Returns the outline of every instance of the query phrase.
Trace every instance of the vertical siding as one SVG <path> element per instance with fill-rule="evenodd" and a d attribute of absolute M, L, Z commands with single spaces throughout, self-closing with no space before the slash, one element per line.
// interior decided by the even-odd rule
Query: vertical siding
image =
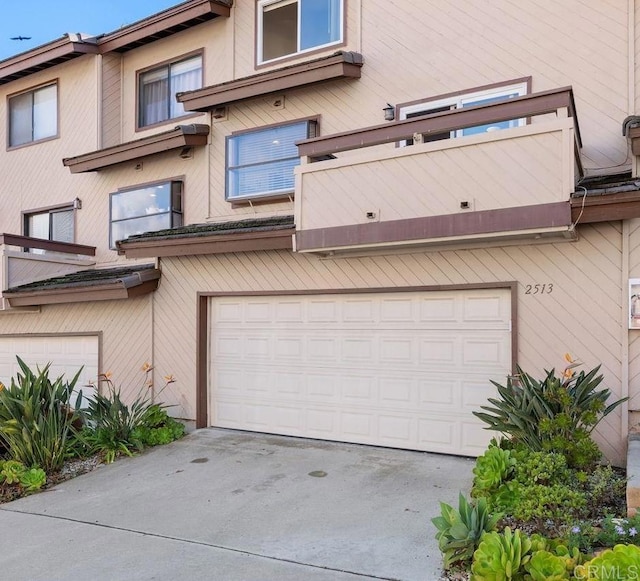
<path fill-rule="evenodd" d="M 328 259 L 297 255 L 284 251 L 162 259 L 163 280 L 155 295 L 154 342 L 156 360 L 163 370 L 179 376 L 172 402 L 178 405 L 176 413 L 195 418 L 195 376 L 196 292 L 265 291 L 319 289 L 355 289 L 377 287 L 423 286 L 518 281 L 518 362 L 524 369 L 536 375 L 552 367 L 563 368 L 563 353 L 569 352 L 585 363 L 585 369 L 601 363 L 606 385 L 616 394 L 621 393 L 621 304 L 621 236 L 618 224 L 605 224 L 598 226 L 582 226 L 579 242 L 426 252 L 399 253 L 387 256 Z M 621 431 L 621 417 L 618 413 L 608 417 L 598 430 L 598 439 L 608 458 L 618 463 L 622 462 L 624 447 Z M 526 285 L 553 284 L 553 292 L 542 295 L 526 294 Z"/>
<path fill-rule="evenodd" d="M 122 109 L 121 105 L 122 97 L 122 58 L 120 54 L 113 53 L 104 55 L 101 58 L 102 91 L 101 100 L 101 142 L 100 147 L 105 148 L 119 144 L 121 141 L 121 127 Z"/>

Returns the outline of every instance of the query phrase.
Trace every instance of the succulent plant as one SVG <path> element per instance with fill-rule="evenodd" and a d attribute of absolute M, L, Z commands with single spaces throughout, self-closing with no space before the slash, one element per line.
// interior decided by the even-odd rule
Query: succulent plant
<path fill-rule="evenodd" d="M 530 560 L 525 567 L 528 573 L 525 579 L 533 581 L 562 581 L 570 578 L 566 568 L 564 559 L 546 550 L 541 550 L 534 553 Z"/>
<path fill-rule="evenodd" d="M 516 461 L 512 456 L 510 450 L 504 450 L 496 446 L 491 445 L 482 456 L 478 457 L 473 471 L 474 475 L 472 494 L 474 496 L 484 496 L 498 488 L 500 485 L 513 471 Z"/>
<path fill-rule="evenodd" d="M 518 529 L 513 531 L 507 526 L 502 533 L 492 532 L 484 534 L 477 549 L 474 553 L 471 571 L 473 581 L 519 581 L 524 579 L 523 567 L 529 562 L 531 557 L 530 552 L 532 544 L 530 539 Z"/>
<path fill-rule="evenodd" d="M 477 546 L 483 534 L 494 530 L 502 514 L 490 514 L 485 498 L 479 498 L 474 505 L 468 502 L 462 493 L 459 496 L 459 505 L 458 510 L 445 503 L 440 502 L 441 510 L 441 516 L 433 518 L 432 522 L 437 528 L 436 538 L 444 560 L 443 567 L 448 570 L 452 565 L 459 562 L 470 561 Z"/>
<path fill-rule="evenodd" d="M 41 468 L 32 468 L 24 471 L 19 476 L 19 482 L 25 492 L 33 492 L 40 489 L 46 482 L 46 473 Z"/>
<path fill-rule="evenodd" d="M 624 579 L 637 579 L 640 575 L 640 547 L 633 545 L 617 545 L 612 549 L 606 550 L 598 556 L 583 565 L 576 566 L 575 573 L 576 578 L 585 580 Z"/>
<path fill-rule="evenodd" d="M 26 469 L 25 465 L 21 462 L 14 460 L 8 460 L 3 463 L 1 473 L 4 478 L 4 481 L 8 484 L 13 484 L 18 483 L 20 479 L 20 475 L 24 473 Z"/>

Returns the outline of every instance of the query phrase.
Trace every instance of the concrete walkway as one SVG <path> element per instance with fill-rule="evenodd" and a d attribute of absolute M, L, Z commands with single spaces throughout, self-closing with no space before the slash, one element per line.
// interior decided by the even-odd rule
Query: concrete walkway
<path fill-rule="evenodd" d="M 42 493 L 0 506 L 0 536 L 4 540 L 0 555 L 0 577 L 17 581 L 44 581 L 90 579 L 94 581 L 163 580 L 278 581 L 392 579 L 433 581 L 439 577 L 440 559 L 430 519 L 439 513 L 439 500 L 456 503 L 459 490 L 469 490 L 473 460 L 439 455 L 213 429 L 195 431 L 181 441 L 96 470 Z"/>

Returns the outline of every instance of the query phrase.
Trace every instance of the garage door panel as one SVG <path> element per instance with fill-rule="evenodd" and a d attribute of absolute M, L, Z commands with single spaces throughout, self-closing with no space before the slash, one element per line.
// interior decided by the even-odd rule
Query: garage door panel
<path fill-rule="evenodd" d="M 281 297 L 211 298 L 211 417 L 213 425 L 285 434 L 469 455 L 481 453 L 490 437 L 471 412 L 478 409 L 495 390 L 488 379 L 502 380 L 511 368 L 510 293 L 508 289 L 474 291 L 383 293 Z"/>

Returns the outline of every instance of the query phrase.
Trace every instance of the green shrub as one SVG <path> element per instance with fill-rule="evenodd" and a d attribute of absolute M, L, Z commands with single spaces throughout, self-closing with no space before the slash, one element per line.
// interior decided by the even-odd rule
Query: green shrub
<path fill-rule="evenodd" d="M 474 581 L 495 581 L 518 580 L 523 579 L 523 568 L 530 561 L 531 540 L 519 530 L 512 531 L 507 526 L 502 533 L 490 532 L 483 535 L 480 543 L 473 556 L 473 560 L 471 570 Z"/>
<path fill-rule="evenodd" d="M 436 539 L 438 540 L 440 550 L 443 554 L 444 562 L 444 568 L 449 569 L 453 564 L 470 561 L 483 533 L 493 531 L 501 515 L 500 514 L 490 515 L 485 498 L 478 499 L 475 505 L 470 504 L 460 492 L 458 510 L 445 503 L 440 502 L 441 510 L 441 516 L 433 518 L 432 522 L 437 529 Z"/>
<path fill-rule="evenodd" d="M 185 432 L 185 428 L 183 424 L 168 416 L 164 407 L 158 404 L 154 404 L 148 410 L 143 420 L 142 425 L 135 429 L 132 434 L 132 438 L 137 442 L 144 446 L 153 446 L 167 444 L 182 437 Z"/>
<path fill-rule="evenodd" d="M 40 468 L 34 468 L 26 469 L 19 475 L 19 482 L 21 486 L 26 493 L 34 492 L 40 489 L 46 482 L 46 473 Z"/>
<path fill-rule="evenodd" d="M 601 454 L 590 434 L 600 421 L 628 398 L 618 400 L 607 406 L 606 403 L 612 393 L 607 389 L 597 390 L 604 377 L 598 374 L 600 365 L 587 373 L 583 371 L 576 376 L 571 369 L 577 365 L 566 355 L 567 360 L 571 363 L 560 377 L 556 377 L 555 370 L 546 371 L 546 377 L 540 382 L 518 367 L 516 378 L 509 377 L 505 386 L 492 381 L 497 389 L 499 398 L 489 398 L 490 406 L 481 406 L 482 412 L 472 412 L 492 429 L 507 435 L 516 443 L 522 443 L 533 451 L 552 451 L 564 454 L 570 467 L 581 468 L 590 468 L 600 460 Z"/>
<path fill-rule="evenodd" d="M 41 466 L 46 472 L 58 470 L 64 462 L 68 438 L 78 417 L 77 410 L 72 408 L 71 401 L 73 391 L 81 370 L 74 377 L 70 382 L 63 381 L 63 377 L 59 377 L 52 383 L 48 376 L 50 364 L 35 373 L 18 357 L 18 363 L 21 369 L 16 378 L 12 378 L 10 386 L 0 390 L 0 438 L 5 444 L 12 459 L 19 461 L 28 466 Z"/>

